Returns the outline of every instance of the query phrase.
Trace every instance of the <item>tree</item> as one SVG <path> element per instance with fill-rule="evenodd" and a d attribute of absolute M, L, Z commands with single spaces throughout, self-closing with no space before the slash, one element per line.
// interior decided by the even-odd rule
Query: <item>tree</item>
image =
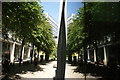
<path fill-rule="evenodd" d="M 38 54 L 40 50 L 45 52 L 46 55 L 45 60 L 48 61 L 49 60 L 49 56 L 53 51 L 55 45 L 55 41 L 53 39 L 52 32 L 52 28 L 46 18 L 44 18 L 44 22 L 39 26 L 38 27 L 37 33 L 36 31 L 34 35 L 34 36 L 36 40 L 34 43 L 37 48 Z"/>
<path fill-rule="evenodd" d="M 87 4 L 86 2 L 86 9 L 85 11 L 83 7 L 78 10 L 77 18 L 73 20 L 73 22 L 69 25 L 68 32 L 68 44 L 67 48 L 70 54 L 70 52 L 75 52 L 81 48 L 82 46 L 86 46 L 87 48 L 88 44 L 90 46 L 94 46 L 97 50 L 97 46 L 101 44 L 104 44 L 109 41 L 108 39 L 110 39 L 110 41 L 112 41 L 116 42 L 120 41 L 119 37 L 120 35 L 119 36 L 120 32 L 119 34 L 120 26 L 119 28 L 120 22 L 120 16 L 119 11 L 120 13 L 119 9 L 120 9 L 119 3 L 120 4 L 119 2 L 113 3 L 105 2 L 107 3 L 98 2 L 100 3 L 95 2 L 97 3 L 88 2 Z"/>
<path fill-rule="evenodd" d="M 72 57 L 71 59 L 72 56 L 71 56 L 73 52 L 79 52 L 83 45 L 83 41 L 85 37 L 83 31 L 84 26 L 82 22 L 83 22 L 83 16 L 84 18 L 83 13 L 83 7 L 82 9 L 81 7 L 80 12 L 78 12 L 78 14 L 74 17 L 73 22 L 68 25 L 69 26 L 68 29 L 68 33 L 67 46 L 67 52 L 71 62 Z"/>
<path fill-rule="evenodd" d="M 42 7 L 36 2 L 11 2 L 13 3 L 8 2 L 4 2 L 2 6 L 3 10 L 2 9 L 3 14 L 2 16 L 3 26 L 2 24 L 3 28 L 3 35 L 9 31 L 11 31 L 16 34 L 14 35 L 18 37 L 17 38 L 21 41 L 22 41 L 22 46 L 21 50 L 20 63 L 21 65 L 22 51 L 24 44 L 25 46 L 25 41 L 29 41 L 29 40 L 31 37 L 32 33 L 38 29 L 38 27 L 36 27 L 42 23 L 44 22 L 42 22 L 43 12 Z"/>

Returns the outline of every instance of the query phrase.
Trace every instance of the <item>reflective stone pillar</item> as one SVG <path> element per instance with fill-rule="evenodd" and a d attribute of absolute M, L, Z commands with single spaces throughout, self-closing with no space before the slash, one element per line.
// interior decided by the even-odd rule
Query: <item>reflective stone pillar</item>
<path fill-rule="evenodd" d="M 64 80 L 65 76 L 65 71 L 66 57 L 66 36 L 65 23 L 65 13 L 64 15 L 65 7 L 65 2 L 63 2 L 62 9 L 61 21 L 60 25 L 59 38 L 58 43 L 57 56 L 57 67 L 55 79 L 58 80 Z"/>

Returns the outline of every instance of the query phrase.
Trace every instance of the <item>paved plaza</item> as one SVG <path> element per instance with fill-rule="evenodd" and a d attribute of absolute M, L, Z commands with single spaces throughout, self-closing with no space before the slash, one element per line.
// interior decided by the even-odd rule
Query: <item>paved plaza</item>
<path fill-rule="evenodd" d="M 29 79 L 33 80 L 34 79 L 38 79 L 43 78 L 41 79 L 45 78 L 43 79 L 47 78 L 48 80 L 48 78 L 52 80 L 55 75 L 55 73 L 57 61 L 53 61 L 49 63 L 48 63 L 45 65 L 38 65 L 44 70 L 42 71 L 31 72 L 29 71 L 25 74 L 16 74 L 23 78 L 20 79 L 24 80 Z M 83 74 L 78 72 L 74 72 L 74 69 L 78 66 L 71 66 L 71 64 L 66 64 L 66 71 L 65 78 L 68 79 L 73 79 L 78 80 L 76 79 L 80 80 L 84 80 L 84 75 Z M 96 80 L 96 78 L 94 77 L 89 75 L 89 76 L 86 77 L 89 78 L 92 80 Z M 26 79 L 23 79 L 24 78 Z"/>

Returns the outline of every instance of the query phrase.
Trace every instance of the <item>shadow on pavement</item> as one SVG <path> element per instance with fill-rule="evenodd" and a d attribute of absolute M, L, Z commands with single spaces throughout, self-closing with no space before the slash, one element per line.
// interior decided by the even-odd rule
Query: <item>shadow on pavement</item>
<path fill-rule="evenodd" d="M 42 65 L 45 65 L 53 61 L 54 60 L 50 60 L 48 61 L 42 61 L 38 64 Z"/>
<path fill-rule="evenodd" d="M 39 61 L 36 67 L 33 62 L 31 65 L 31 63 L 27 63 L 23 64 L 19 67 L 19 64 L 15 64 L 10 66 L 9 68 L 9 72 L 8 73 L 4 73 L 3 71 L 3 75 L 4 77 L 0 80 L 13 80 L 20 79 L 22 78 L 18 75 L 16 74 L 26 74 L 27 72 L 31 72 L 31 73 L 39 71 L 44 71 L 44 68 L 41 68 L 40 65 L 45 65 L 50 62 L 52 61 L 44 61 L 40 62 L 39 64 Z"/>
<path fill-rule="evenodd" d="M 75 70 L 74 68 L 74 72 L 84 73 L 83 74 L 86 72 L 87 75 L 91 75 L 97 77 L 102 77 L 97 80 L 119 80 L 120 78 L 119 73 L 120 75 L 120 70 L 119 70 L 115 68 L 110 68 L 103 66 L 96 66 L 92 64 L 87 64 L 86 69 L 84 64 L 79 64 L 79 65 Z"/>
<path fill-rule="evenodd" d="M 4 78 L 3 76 L 1 80 L 14 80 L 18 79 L 18 80 L 22 78 L 17 74 L 26 74 L 27 72 L 31 72 L 31 73 L 39 71 L 44 71 L 44 68 L 41 68 L 40 65 L 46 65 L 51 62 L 53 61 L 51 60 L 47 61 L 42 61 L 40 62 L 38 61 L 36 66 L 33 62 L 32 64 L 30 63 L 23 63 L 19 68 L 19 64 L 15 64 L 10 66 L 9 68 L 9 72 L 7 74 L 3 72 L 3 73 Z"/>
<path fill-rule="evenodd" d="M 67 61 L 65 62 L 72 65 L 70 66 L 77 66 L 80 65 L 76 62 L 72 61 L 73 62 Z"/>
<path fill-rule="evenodd" d="M 20 68 L 19 65 L 12 66 L 10 70 L 9 75 L 21 74 L 25 74 L 29 71 L 30 72 L 43 71 L 43 70 L 44 69 L 39 66 L 35 66 L 32 64 L 23 64 Z"/>

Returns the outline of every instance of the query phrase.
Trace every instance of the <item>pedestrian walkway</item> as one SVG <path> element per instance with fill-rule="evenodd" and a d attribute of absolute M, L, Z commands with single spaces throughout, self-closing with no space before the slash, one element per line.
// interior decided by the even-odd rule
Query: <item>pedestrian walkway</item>
<path fill-rule="evenodd" d="M 45 65 L 39 65 L 43 70 L 43 71 L 29 72 L 29 71 L 25 74 L 16 74 L 19 75 L 20 77 L 27 78 L 53 78 L 55 76 L 55 72 L 56 68 L 53 68 L 53 65 L 57 62 L 55 61 L 48 63 Z"/>
<path fill-rule="evenodd" d="M 49 63 L 48 63 L 45 65 L 39 65 L 42 69 L 43 67 L 43 71 L 32 72 L 28 72 L 25 74 L 16 74 L 23 78 L 30 78 L 28 79 L 32 78 L 30 79 L 41 78 L 50 78 L 52 80 L 55 75 L 55 73 L 57 61 L 53 61 Z M 68 78 L 66 80 L 69 78 L 69 79 L 72 78 L 70 79 L 75 78 L 84 79 L 84 75 L 82 73 L 74 72 L 74 69 L 78 66 L 71 66 L 71 64 L 66 64 L 66 71 L 65 78 Z M 96 78 L 92 76 L 87 76 L 87 78 L 92 78 L 92 80 Z"/>

